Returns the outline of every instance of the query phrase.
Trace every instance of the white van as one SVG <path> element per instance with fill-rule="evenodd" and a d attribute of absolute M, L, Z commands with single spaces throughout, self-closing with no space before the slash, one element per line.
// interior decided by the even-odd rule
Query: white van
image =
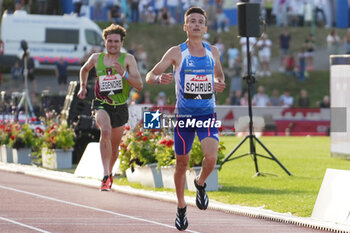
<path fill-rule="evenodd" d="M 75 15 L 36 15 L 28 14 L 24 11 L 15 11 L 14 14 L 4 13 L 2 18 L 1 33 L 1 39 L 4 46 L 3 51 L 4 55 L 20 57 L 23 52 L 20 41 L 24 40 L 27 42 L 30 56 L 34 58 L 36 68 L 43 69 L 47 69 L 54 68 L 54 63 L 62 56 L 69 64 L 68 69 L 78 69 L 82 59 L 86 53 L 89 53 L 92 49 L 101 48 L 103 42 L 102 37 L 102 32 L 98 25 L 86 17 L 78 17 Z"/>

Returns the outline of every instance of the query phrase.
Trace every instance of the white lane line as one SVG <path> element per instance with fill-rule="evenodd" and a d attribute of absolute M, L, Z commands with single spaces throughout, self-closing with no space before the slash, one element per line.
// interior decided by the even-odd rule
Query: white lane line
<path fill-rule="evenodd" d="M 42 195 L 13 188 L 0 185 L 0 188 L 25 194 L 45 199 L 69 205 L 75 206 L 92 210 L 110 214 L 135 220 L 149 223 L 162 226 L 169 228 L 176 229 L 174 226 L 169 225 L 154 221 L 141 218 L 123 214 L 98 208 L 84 205 L 72 202 L 62 200 Z M 199 233 L 199 232 L 188 230 L 186 230 L 186 232 Z"/>
<path fill-rule="evenodd" d="M 2 220 L 13 223 L 14 224 L 21 225 L 19 226 L 25 227 L 30 229 L 35 230 L 39 232 L 46 233 L 51 233 L 48 231 L 46 231 L 32 226 L 21 223 L 7 218 L 1 217 L 0 216 L 0 220 Z"/>

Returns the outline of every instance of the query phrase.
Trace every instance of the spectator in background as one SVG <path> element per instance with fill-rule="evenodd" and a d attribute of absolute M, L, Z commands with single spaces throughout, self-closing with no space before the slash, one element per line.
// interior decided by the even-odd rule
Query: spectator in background
<path fill-rule="evenodd" d="M 244 92 L 243 96 L 240 100 L 240 105 L 243 106 L 248 106 L 248 92 Z"/>
<path fill-rule="evenodd" d="M 131 4 L 130 2 L 131 14 L 131 21 L 135 23 L 138 23 L 139 21 L 139 8 L 140 0 L 130 0 Z"/>
<path fill-rule="evenodd" d="M 205 33 L 203 36 L 203 42 L 210 44 L 209 40 L 210 38 L 210 34 L 209 33 Z"/>
<path fill-rule="evenodd" d="M 291 37 L 289 33 L 287 28 L 285 28 L 284 27 L 282 35 L 281 33 L 279 37 L 280 51 L 280 72 L 284 72 L 284 62 L 286 57 L 289 52 Z"/>
<path fill-rule="evenodd" d="M 216 20 L 217 32 L 220 33 L 221 33 L 223 29 L 225 32 L 229 32 L 229 20 L 223 11 L 223 5 L 224 1 L 222 0 L 217 0 L 216 3 L 217 3 L 216 12 Z"/>
<path fill-rule="evenodd" d="M 276 25 L 279 26 L 286 26 L 287 24 L 287 0 L 274 0 L 273 14 L 276 16 Z"/>
<path fill-rule="evenodd" d="M 67 82 L 67 72 L 68 62 L 63 59 L 65 58 L 61 57 L 60 58 L 58 62 L 56 62 L 56 69 L 55 71 L 59 86 L 59 94 L 65 94 Z"/>
<path fill-rule="evenodd" d="M 231 42 L 230 47 L 227 51 L 228 59 L 228 65 L 231 70 L 234 66 L 237 59 L 238 56 L 239 58 L 239 50 L 236 48 L 235 47 L 234 42 Z"/>
<path fill-rule="evenodd" d="M 108 8 L 108 18 L 111 23 L 120 25 L 121 26 L 125 26 L 125 16 L 119 4 L 114 3 L 113 5 L 109 5 Z"/>
<path fill-rule="evenodd" d="M 265 13 L 266 17 L 265 15 L 266 22 L 269 26 L 270 25 L 273 23 L 273 19 L 272 12 L 274 0 L 265 0 L 264 3 L 265 12 L 267 13 Z"/>
<path fill-rule="evenodd" d="M 127 51 L 129 51 L 127 52 L 135 56 L 135 54 L 137 50 L 137 44 L 136 43 L 132 41 L 130 46 Z"/>
<path fill-rule="evenodd" d="M 294 99 L 290 94 L 289 90 L 285 89 L 287 90 L 285 90 L 283 95 L 281 95 L 280 100 L 280 105 L 284 107 L 293 107 L 294 103 Z"/>
<path fill-rule="evenodd" d="M 222 41 L 221 37 L 216 37 L 214 40 L 213 45 L 218 49 L 220 56 L 220 60 L 222 64 L 224 60 L 225 49 L 225 46 Z"/>
<path fill-rule="evenodd" d="M 156 103 L 157 101 L 157 106 L 162 107 L 160 106 L 165 106 L 167 104 L 166 100 L 166 96 L 164 92 L 159 92 L 158 97 L 157 95 L 157 99 Z"/>
<path fill-rule="evenodd" d="M 271 105 L 269 97 L 265 94 L 265 90 L 263 86 L 259 86 L 258 88 L 258 92 L 253 96 L 252 101 L 252 105 L 254 106 L 265 107 Z"/>
<path fill-rule="evenodd" d="M 269 40 L 267 34 L 263 34 L 261 39 L 257 42 L 259 60 L 260 64 L 260 72 L 258 72 L 259 76 L 266 76 L 270 77 L 271 76 L 270 67 L 271 51 L 271 47 L 272 43 L 270 39 Z"/>
<path fill-rule="evenodd" d="M 161 0 L 153 0 L 154 4 L 154 10 L 157 17 L 159 15 L 159 11 L 160 13 L 165 5 L 165 1 Z"/>
<path fill-rule="evenodd" d="M 330 100 L 328 95 L 327 95 L 325 96 L 324 96 L 322 101 L 319 103 L 319 107 L 322 108 L 330 108 Z"/>
<path fill-rule="evenodd" d="M 295 74 L 295 66 L 296 64 L 294 56 L 292 53 L 289 53 L 285 58 L 285 64 L 284 69 L 286 74 L 290 76 L 294 76 Z"/>
<path fill-rule="evenodd" d="M 300 92 L 300 96 L 298 100 L 298 106 L 301 107 L 310 107 L 310 100 L 308 96 L 308 93 L 306 89 L 302 89 Z"/>
<path fill-rule="evenodd" d="M 102 20 L 103 6 L 103 0 L 95 0 L 94 5 L 94 20 L 100 21 Z"/>
<path fill-rule="evenodd" d="M 252 53 L 251 58 L 251 72 L 254 76 L 258 70 L 259 66 L 259 62 L 257 56 L 255 56 L 252 52 L 251 55 Z M 242 76 L 246 76 L 248 74 L 247 67 L 247 62 L 248 62 L 246 57 L 245 56 L 242 66 Z"/>
<path fill-rule="evenodd" d="M 312 34 L 310 33 L 308 38 L 306 39 L 304 44 L 306 51 L 305 55 L 306 59 L 306 69 L 307 71 L 315 69 L 314 68 L 314 58 L 315 42 Z"/>
<path fill-rule="evenodd" d="M 21 2 L 22 1 L 16 0 L 14 2 L 14 11 L 20 10 L 24 10 L 24 8 Z"/>
<path fill-rule="evenodd" d="M 272 92 L 272 94 L 270 98 L 270 100 L 271 106 L 280 106 L 280 100 L 279 91 L 276 89 L 275 88 Z"/>
<path fill-rule="evenodd" d="M 146 90 L 145 90 L 140 101 L 141 104 L 153 104 L 153 102 L 151 98 L 151 94 L 150 91 Z"/>
<path fill-rule="evenodd" d="M 287 8 L 286 10 L 288 26 L 293 26 L 293 27 L 297 26 L 297 12 L 296 1 L 294 0 L 292 1 L 287 1 Z"/>
<path fill-rule="evenodd" d="M 344 38 L 345 46 L 345 50 L 346 54 L 350 54 L 350 27 L 347 31 L 347 32 Z M 349 19 L 350 21 L 350 16 Z"/>
<path fill-rule="evenodd" d="M 156 19 L 156 15 L 154 11 L 152 6 L 149 6 L 147 9 L 146 13 L 143 15 L 143 19 L 146 23 L 151 24 L 155 23 Z"/>
<path fill-rule="evenodd" d="M 178 14 L 178 12 L 179 0 L 167 0 L 167 4 L 168 12 L 169 12 L 171 17 L 174 21 L 174 23 L 179 23 Z"/>
<path fill-rule="evenodd" d="M 146 74 L 148 71 L 147 57 L 147 53 L 144 50 L 144 48 L 142 44 L 139 44 L 137 47 L 135 54 L 135 57 L 137 61 L 139 72 L 142 74 Z"/>
<path fill-rule="evenodd" d="M 216 0 L 204 0 L 205 2 L 205 8 L 207 13 L 208 23 L 208 28 L 212 28 L 215 24 L 216 18 L 216 11 L 217 13 L 216 6 L 217 8 Z"/>
<path fill-rule="evenodd" d="M 305 71 L 306 73 L 306 60 L 305 49 L 303 45 L 300 49 L 300 51 L 298 53 L 299 69 L 297 73 L 297 76 L 299 80 L 303 82 L 304 81 L 306 80 Z"/>
<path fill-rule="evenodd" d="M 230 104 L 234 106 L 238 106 L 241 105 L 242 91 L 243 90 L 236 90 L 231 97 L 230 102 Z"/>
<path fill-rule="evenodd" d="M 312 25 L 313 15 L 314 10 L 311 2 L 310 1 L 306 1 L 304 4 L 304 25 L 310 27 Z"/>
<path fill-rule="evenodd" d="M 23 70 L 21 66 L 20 67 L 20 62 L 17 60 L 11 68 L 11 74 L 12 86 L 13 90 L 18 89 L 23 79 Z"/>
<path fill-rule="evenodd" d="M 74 13 L 78 15 L 76 16 L 80 16 L 80 12 L 82 4 L 82 0 L 73 0 L 72 3 L 73 1 Z"/>
<path fill-rule="evenodd" d="M 82 0 L 82 4 L 80 8 L 80 16 L 90 18 L 90 9 L 89 0 Z"/>
<path fill-rule="evenodd" d="M 334 54 L 338 54 L 339 52 L 339 47 L 341 42 L 340 38 L 336 33 L 335 29 L 332 29 L 327 36 L 326 41 L 327 39 L 327 45 L 328 51 L 330 55 Z"/>
<path fill-rule="evenodd" d="M 158 12 L 157 18 L 157 22 L 158 22 L 162 25 L 170 25 L 174 23 L 174 21 L 171 17 L 170 13 L 168 11 L 167 7 L 165 6 L 161 9 L 162 10 Z"/>
<path fill-rule="evenodd" d="M 244 60 L 247 55 L 247 38 L 245 37 L 241 37 L 240 39 L 241 53 L 242 59 L 244 62 Z M 249 51 L 251 54 L 255 54 L 255 45 L 257 41 L 258 40 L 254 37 L 249 37 Z"/>
<path fill-rule="evenodd" d="M 230 91 L 234 91 L 241 90 L 242 88 L 242 76 L 241 78 L 242 70 L 242 65 L 239 55 L 236 59 L 236 61 L 232 70 L 231 76 Z"/>

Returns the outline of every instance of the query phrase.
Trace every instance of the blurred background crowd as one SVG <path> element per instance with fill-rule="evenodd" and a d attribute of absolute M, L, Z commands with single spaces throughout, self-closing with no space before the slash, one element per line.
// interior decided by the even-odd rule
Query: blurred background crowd
<path fill-rule="evenodd" d="M 292 90 L 286 87 L 273 88 L 264 84 L 272 81 L 263 81 L 254 87 L 253 105 L 260 106 L 329 107 L 329 91 L 322 92 L 322 98 L 315 99 L 309 96 L 310 89 L 306 84 L 314 70 L 322 69 L 327 71 L 329 67 L 327 63 L 329 54 L 341 54 L 350 53 L 350 31 L 345 30 L 349 27 L 349 7 L 350 1 L 314 0 L 251 0 L 250 2 L 261 3 L 261 15 L 268 30 L 259 38 L 250 38 L 252 65 L 252 71 L 258 80 L 275 79 L 280 76 L 296 80 L 301 86 Z M 102 26 L 111 23 L 119 24 L 128 29 L 137 28 L 141 25 L 174 26 L 182 24 L 184 11 L 193 5 L 202 7 L 208 12 L 208 32 L 204 38 L 207 42 L 216 46 L 219 50 L 226 77 L 227 87 L 224 97 L 219 98 L 218 104 L 239 105 L 247 105 L 247 91 L 242 78 L 247 74 L 247 65 L 246 38 L 238 38 L 234 33 L 237 29 L 237 0 L 63 0 L 59 1 L 49 0 L 0 0 L 0 12 L 13 12 L 17 10 L 24 10 L 31 14 L 53 15 L 75 14 L 79 17 L 88 17 Z M 134 38 L 129 37 L 124 49 L 135 56 L 140 73 L 144 76 L 153 64 L 154 54 L 151 48 L 145 45 L 150 41 L 140 42 Z M 174 100 L 166 90 L 160 90 L 156 93 L 146 88 L 142 93 L 133 93 L 130 98 L 130 103 L 149 103 L 159 105 L 174 105 Z M 3 76 L 12 75 L 6 86 L 3 79 L 2 89 L 9 86 L 14 91 L 20 91 L 23 69 L 21 62 L 16 62 L 10 70 L 3 71 Z M 33 101 L 37 104 L 37 97 L 42 88 L 38 88 L 36 77 L 42 75 L 34 66 L 33 58 L 29 57 L 29 80 Z M 77 81 L 77 73 L 72 74 L 67 71 L 68 65 L 64 59 L 56 63 L 55 77 L 65 76 L 69 81 L 73 75 Z M 68 82 L 64 82 L 50 91 L 57 91 L 59 95 L 65 96 Z M 92 52 L 100 51 L 104 48 L 96 48 L 81 58 L 82 64 Z M 316 36 L 316 29 L 327 33 L 324 37 Z M 293 33 L 298 28 L 304 32 L 304 37 Z M 316 52 L 321 52 L 322 57 L 315 57 Z M 160 37 L 162 32 L 156 32 Z M 319 62 L 326 60 L 326 63 Z"/>

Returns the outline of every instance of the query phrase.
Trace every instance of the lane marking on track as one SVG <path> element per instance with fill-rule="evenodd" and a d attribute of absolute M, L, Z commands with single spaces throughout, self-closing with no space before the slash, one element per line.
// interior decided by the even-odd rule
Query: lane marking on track
<path fill-rule="evenodd" d="M 98 208 L 80 204 L 72 202 L 62 200 L 34 193 L 21 190 L 13 188 L 0 185 L 0 188 L 12 191 L 29 195 L 49 200 L 65 204 L 74 206 L 88 209 L 109 214 L 127 218 L 135 220 L 149 223 L 169 228 L 176 229 L 176 227 L 158 222 L 141 218 L 123 214 Z M 196 231 L 186 230 L 186 232 L 199 233 L 201 233 Z"/>
<path fill-rule="evenodd" d="M 0 216 L 0 220 L 2 220 L 13 223 L 14 224 L 19 225 L 23 227 L 29 228 L 30 229 L 35 230 L 39 232 L 46 233 L 51 233 L 48 231 L 46 231 L 32 226 L 18 222 L 7 218 L 1 217 Z"/>

